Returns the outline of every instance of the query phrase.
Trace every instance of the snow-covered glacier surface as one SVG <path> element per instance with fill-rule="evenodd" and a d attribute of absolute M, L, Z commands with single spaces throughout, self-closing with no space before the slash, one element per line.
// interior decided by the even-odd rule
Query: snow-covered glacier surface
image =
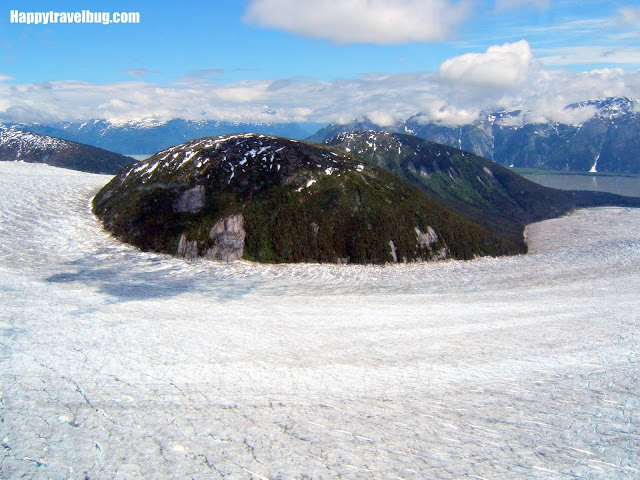
<path fill-rule="evenodd" d="M 527 231 L 532 254 L 508 258 L 385 267 L 190 263 L 164 256 L 143 253 L 119 243 L 103 232 L 89 210 L 89 198 L 110 178 L 30 164 L 0 163 L 0 478 L 77 478 L 378 479 L 637 479 L 640 472 L 640 210 L 612 208 L 579 211 L 567 217 L 530 226 Z"/>

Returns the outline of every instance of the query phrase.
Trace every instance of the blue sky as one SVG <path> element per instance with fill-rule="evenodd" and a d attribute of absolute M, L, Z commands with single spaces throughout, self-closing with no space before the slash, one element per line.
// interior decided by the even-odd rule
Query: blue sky
<path fill-rule="evenodd" d="M 421 111 L 444 123 L 467 122 L 487 107 L 522 108 L 549 118 L 558 103 L 609 95 L 640 96 L 640 8 L 630 1 L 559 0 L 319 0 L 312 2 L 293 0 L 221 0 L 213 2 L 90 1 L 64 2 L 24 0 L 9 2 L 0 13 L 0 120 L 32 121 L 49 119 L 112 118 L 117 120 L 178 117 L 286 121 L 335 121 L 365 114 L 387 121 Z M 140 12 L 140 24 L 65 24 L 31 25 L 10 23 L 10 10 L 24 12 L 51 11 Z"/>

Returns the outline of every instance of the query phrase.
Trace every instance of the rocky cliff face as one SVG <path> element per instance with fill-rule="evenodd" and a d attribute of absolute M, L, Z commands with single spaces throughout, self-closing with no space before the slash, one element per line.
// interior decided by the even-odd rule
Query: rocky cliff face
<path fill-rule="evenodd" d="M 183 213 L 189 212 L 194 213 L 198 212 L 204 205 L 205 199 L 205 190 L 203 185 L 197 185 L 192 188 L 185 191 L 179 196 L 173 207 L 176 212 Z"/>
<path fill-rule="evenodd" d="M 201 257 L 212 260 L 224 262 L 230 262 L 242 259 L 244 250 L 244 242 L 246 234 L 244 230 L 244 219 L 242 214 L 235 214 L 215 222 L 209 233 L 209 238 L 213 243 L 211 247 L 206 249 L 201 255 L 199 247 L 199 242 L 195 240 L 188 240 L 184 232 L 180 237 L 176 254 L 177 256 L 191 260 Z"/>

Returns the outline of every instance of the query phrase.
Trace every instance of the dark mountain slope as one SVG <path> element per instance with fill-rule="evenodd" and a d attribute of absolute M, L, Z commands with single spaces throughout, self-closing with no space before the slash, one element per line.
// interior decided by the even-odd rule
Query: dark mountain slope
<path fill-rule="evenodd" d="M 526 224 L 559 216 L 576 207 L 602 206 L 607 205 L 640 206 L 640 199 L 619 196 L 607 193 L 576 191 L 562 191 L 541 186 L 490 160 L 450 147 L 430 142 L 414 136 L 395 133 L 370 131 L 340 133 L 325 143 L 373 162 L 417 186 L 439 202 L 493 231 L 519 243 L 524 250 L 523 230 Z"/>
<path fill-rule="evenodd" d="M 44 135 L 35 134 L 0 125 L 0 161 L 22 161 L 30 163 L 43 163 L 49 165 L 92 173 L 115 174 L 125 167 L 135 163 L 134 159 L 99 148 Z"/>
<path fill-rule="evenodd" d="M 221 260 L 245 259 L 266 262 L 330 262 L 377 263 L 448 258 L 468 259 L 483 255 L 513 254 L 520 250 L 518 244 L 492 234 L 485 229 L 440 205 L 417 188 L 397 178 L 386 170 L 325 147 L 276 137 L 246 134 L 206 138 L 191 141 L 161 152 L 125 170 L 102 189 L 94 199 L 94 211 L 103 221 L 106 228 L 123 240 L 144 249 L 190 257 L 204 257 Z"/>

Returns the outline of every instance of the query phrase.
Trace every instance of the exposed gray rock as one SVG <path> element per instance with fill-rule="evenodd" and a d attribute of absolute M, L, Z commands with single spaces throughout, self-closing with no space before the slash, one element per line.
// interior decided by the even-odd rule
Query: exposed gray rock
<path fill-rule="evenodd" d="M 430 226 L 427 227 L 427 232 L 423 233 L 418 227 L 415 227 L 416 234 L 417 238 L 417 242 L 419 247 L 425 247 L 431 249 L 431 245 L 437 243 L 438 237 L 434 229 Z"/>
<path fill-rule="evenodd" d="M 397 253 L 397 248 L 392 240 L 389 240 L 389 244 L 391 252 L 391 256 L 392 256 L 394 262 L 398 262 Z"/>
<path fill-rule="evenodd" d="M 449 257 L 449 249 L 445 246 L 444 246 L 439 250 L 438 250 L 432 258 L 431 260 L 443 260 Z"/>
<path fill-rule="evenodd" d="M 213 241 L 213 247 L 207 249 L 205 253 L 200 255 L 199 243 L 195 240 L 188 240 L 183 233 L 180 238 L 177 250 L 177 256 L 191 260 L 201 257 L 216 261 L 229 262 L 241 259 L 244 251 L 244 243 L 246 234 L 244 228 L 244 218 L 242 214 L 238 213 L 227 217 L 216 222 L 210 231 L 209 236 Z"/>
<path fill-rule="evenodd" d="M 196 185 L 196 186 L 183 192 L 174 205 L 174 210 L 177 212 L 183 213 L 187 212 L 194 213 L 200 210 L 204 206 L 205 198 L 205 189 L 203 185 Z"/>
<path fill-rule="evenodd" d="M 187 240 L 183 233 L 180 238 L 178 247 L 177 252 L 177 256 L 192 260 L 198 257 L 198 246 L 196 240 Z"/>
<path fill-rule="evenodd" d="M 434 229 L 429 225 L 426 232 L 422 232 L 418 227 L 415 227 L 416 234 L 418 247 L 426 248 L 433 253 L 430 260 L 442 260 L 448 257 L 450 252 L 446 245 L 442 246 L 437 252 L 433 252 L 433 248 L 439 239 L 437 234 Z"/>
<path fill-rule="evenodd" d="M 244 249 L 244 243 L 246 234 L 244 228 L 244 218 L 242 214 L 238 213 L 220 220 L 214 225 L 209 234 L 210 238 L 214 240 L 214 246 L 207 251 L 205 256 L 210 259 L 228 262 L 238 260 L 242 258 Z"/>

